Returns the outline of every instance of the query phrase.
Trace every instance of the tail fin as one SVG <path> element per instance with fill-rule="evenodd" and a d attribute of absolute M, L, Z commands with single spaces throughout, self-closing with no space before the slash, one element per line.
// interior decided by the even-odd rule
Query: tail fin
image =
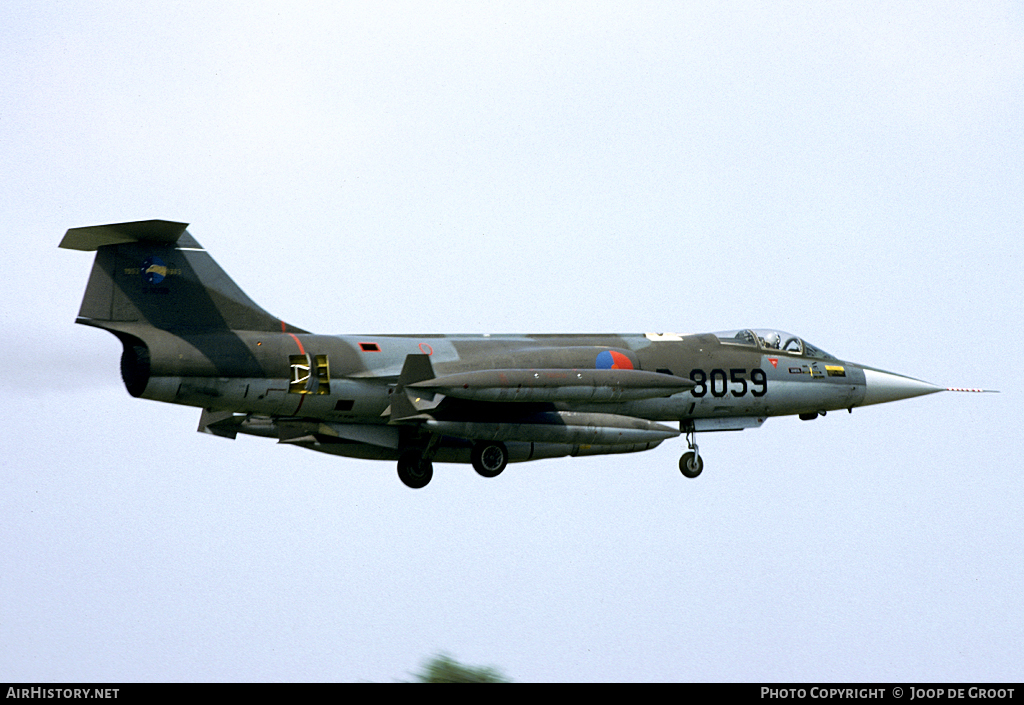
<path fill-rule="evenodd" d="M 178 333 L 220 330 L 243 330 L 305 333 L 302 329 L 287 324 L 263 310 L 241 290 L 187 231 L 187 224 L 158 220 L 149 220 L 69 229 L 60 244 L 62 248 L 97 252 L 77 321 L 106 328 L 111 324 L 135 322 Z"/>

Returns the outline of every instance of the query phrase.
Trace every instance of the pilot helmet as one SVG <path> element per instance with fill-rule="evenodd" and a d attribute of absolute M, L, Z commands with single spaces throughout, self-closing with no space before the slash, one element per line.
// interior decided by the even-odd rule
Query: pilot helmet
<path fill-rule="evenodd" d="M 770 332 L 765 334 L 764 340 L 765 347 L 779 349 L 781 341 L 780 336 L 777 332 Z"/>

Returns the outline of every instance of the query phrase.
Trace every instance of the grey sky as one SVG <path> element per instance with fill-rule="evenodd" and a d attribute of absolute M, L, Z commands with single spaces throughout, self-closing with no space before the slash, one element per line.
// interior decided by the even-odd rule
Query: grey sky
<path fill-rule="evenodd" d="M 961 3 L 690 3 L 185 3 L 7 2 L 0 11 L 0 320 L 8 334 L 0 354 L 5 430 L 0 445 L 0 675 L 15 681 L 248 680 L 387 680 L 409 677 L 425 657 L 443 650 L 466 662 L 495 665 L 516 680 L 1019 680 L 1024 623 L 1020 399 L 1024 194 L 1024 8 L 1020 2 Z M 245 437 L 234 442 L 195 433 L 199 411 L 131 399 L 120 384 L 116 338 L 74 323 L 92 257 L 55 247 L 68 227 L 150 218 L 180 220 L 260 306 L 316 332 L 698 332 L 750 326 L 790 330 L 839 357 L 940 383 L 1001 389 L 1001 395 L 936 395 L 807 422 L 771 418 L 762 429 L 700 438 L 707 470 L 692 482 L 676 470 L 682 442 L 641 455 L 537 462 L 485 482 L 468 467 L 440 465 L 429 488 L 414 492 L 401 485 L 391 464 L 334 458 Z"/>

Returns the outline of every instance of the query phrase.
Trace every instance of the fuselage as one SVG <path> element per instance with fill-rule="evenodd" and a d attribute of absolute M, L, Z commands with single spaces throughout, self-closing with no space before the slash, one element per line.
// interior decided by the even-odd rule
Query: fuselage
<path fill-rule="evenodd" d="M 692 382 L 692 388 L 669 395 L 615 401 L 615 393 L 595 394 L 596 400 L 554 401 L 555 407 L 568 410 L 610 413 L 658 421 L 743 418 L 819 413 L 872 403 L 864 369 L 882 385 L 894 378 L 912 383 L 917 381 L 839 360 L 795 338 L 789 349 L 768 347 L 753 330 L 734 334 L 532 335 L 327 335 L 234 331 L 214 334 L 169 335 L 159 344 L 149 344 L 148 379 L 136 396 L 209 409 L 279 417 L 307 417 L 336 422 L 386 423 L 390 399 L 407 355 L 427 355 L 438 377 L 482 370 L 557 370 L 632 369 L 683 378 Z M 492 401 L 541 402 L 511 388 Z M 307 389 L 311 361 L 318 384 L 314 394 Z M 920 381 L 912 389 L 925 393 L 939 389 Z"/>

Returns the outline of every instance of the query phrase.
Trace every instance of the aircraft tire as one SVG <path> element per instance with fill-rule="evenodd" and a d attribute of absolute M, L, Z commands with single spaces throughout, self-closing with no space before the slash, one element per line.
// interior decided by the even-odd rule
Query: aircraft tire
<path fill-rule="evenodd" d="M 398 461 L 398 475 L 402 482 L 410 488 L 417 489 L 424 487 L 429 483 L 432 477 L 432 461 L 423 459 L 421 451 L 411 450 L 402 454 Z"/>
<path fill-rule="evenodd" d="M 703 460 L 700 456 L 696 456 L 694 452 L 686 452 L 680 459 L 679 464 L 679 468 L 682 474 L 687 477 L 692 479 L 700 475 L 703 469 Z"/>
<path fill-rule="evenodd" d="M 495 477 L 501 473 L 507 465 L 509 456 L 506 446 L 500 442 L 480 442 L 474 445 L 471 454 L 471 461 L 474 468 L 479 475 L 490 478 Z"/>

